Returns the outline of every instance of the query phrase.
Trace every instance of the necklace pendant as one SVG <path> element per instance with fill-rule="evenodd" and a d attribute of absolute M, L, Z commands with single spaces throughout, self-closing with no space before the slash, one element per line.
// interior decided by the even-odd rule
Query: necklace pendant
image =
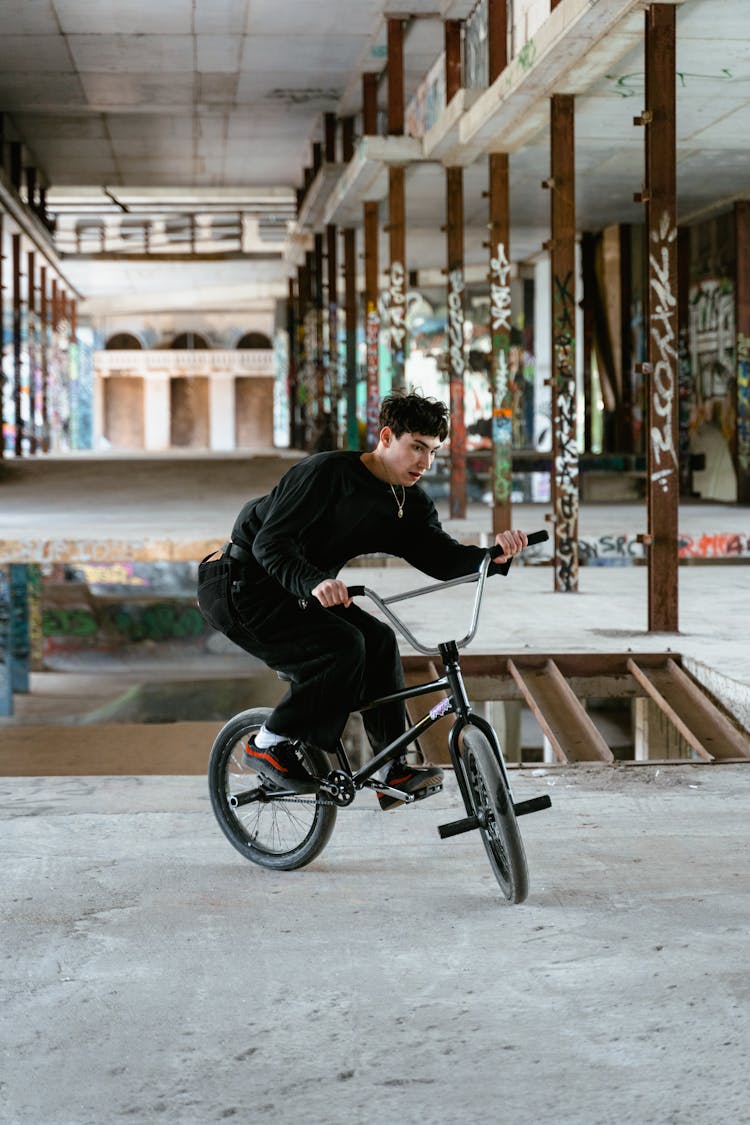
<path fill-rule="evenodd" d="M 403 508 L 399 506 L 398 513 L 398 517 L 400 520 L 403 516 Z"/>

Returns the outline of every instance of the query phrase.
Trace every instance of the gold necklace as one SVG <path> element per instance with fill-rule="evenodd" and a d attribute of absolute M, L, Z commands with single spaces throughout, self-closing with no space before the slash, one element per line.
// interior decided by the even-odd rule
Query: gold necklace
<path fill-rule="evenodd" d="M 398 509 L 397 515 L 399 519 L 403 517 L 403 512 L 405 500 L 405 488 L 402 484 L 401 489 L 402 494 L 401 497 L 401 501 L 399 502 L 396 492 L 392 484 L 389 481 L 389 486 L 391 490 Z"/>

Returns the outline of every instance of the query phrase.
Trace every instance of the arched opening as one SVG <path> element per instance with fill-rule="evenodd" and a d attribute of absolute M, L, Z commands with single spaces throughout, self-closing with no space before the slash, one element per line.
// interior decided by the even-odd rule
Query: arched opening
<path fill-rule="evenodd" d="M 121 332 L 113 335 L 106 341 L 105 350 L 142 350 L 142 345 L 139 339 L 133 334 L 126 332 Z"/>
<path fill-rule="evenodd" d="M 205 337 L 197 333 L 189 332 L 177 334 L 169 347 L 174 350 L 204 350 L 209 349 L 209 344 Z"/>
<path fill-rule="evenodd" d="M 236 346 L 237 349 L 264 349 L 269 350 L 273 348 L 272 341 L 265 334 L 258 332 L 249 332 L 242 336 Z"/>

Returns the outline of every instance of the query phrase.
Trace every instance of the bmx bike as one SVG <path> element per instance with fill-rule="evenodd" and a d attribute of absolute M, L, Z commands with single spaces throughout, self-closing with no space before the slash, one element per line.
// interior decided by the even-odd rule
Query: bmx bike
<path fill-rule="evenodd" d="M 227 839 L 247 859 L 265 867 L 290 871 L 310 863 L 325 847 L 333 832 L 338 811 L 351 805 L 360 790 L 368 789 L 394 796 L 408 805 L 436 791 L 441 786 L 411 794 L 389 787 L 373 776 L 434 724 L 452 714 L 453 720 L 448 732 L 448 749 L 466 816 L 438 827 L 442 839 L 477 830 L 483 841 L 490 865 L 505 898 L 512 903 L 524 902 L 528 893 L 528 869 L 517 818 L 551 806 L 549 795 L 515 803 L 499 741 L 490 723 L 472 711 L 460 667 L 459 651 L 471 642 L 476 632 L 485 584 L 492 559 L 488 554 L 477 573 L 383 598 L 363 585 L 348 587 L 351 597 L 368 597 L 415 650 L 441 660 L 444 673 L 433 681 L 410 687 L 361 705 L 360 712 L 387 703 L 441 691 L 446 694 L 426 715 L 358 769 L 353 769 L 342 741 L 333 755 L 313 746 L 301 746 L 304 765 L 318 784 L 314 792 L 304 796 L 277 786 L 255 771 L 243 752 L 249 737 L 259 730 L 273 708 L 253 708 L 233 716 L 218 733 L 210 754 L 208 777 L 212 808 Z M 467 583 L 477 583 L 469 631 L 461 640 L 450 640 L 433 647 L 422 643 L 390 608 L 394 603 Z M 547 531 L 530 534 L 529 545 L 547 539 Z"/>

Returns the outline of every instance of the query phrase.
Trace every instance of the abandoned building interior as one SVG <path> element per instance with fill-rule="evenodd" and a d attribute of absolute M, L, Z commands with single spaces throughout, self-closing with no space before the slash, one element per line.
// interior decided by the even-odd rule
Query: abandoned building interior
<path fill-rule="evenodd" d="M 224 542 L 245 499 L 262 495 L 301 457 L 327 450 L 370 450 L 377 441 L 380 400 L 392 391 L 415 390 L 449 404 L 452 430 L 423 482 L 451 536 L 482 547 L 510 526 L 550 532 L 489 589 L 479 634 L 462 661 L 472 705 L 498 732 L 512 778 L 571 788 L 590 783 L 593 803 L 611 787 L 655 779 L 746 786 L 750 759 L 750 658 L 741 632 L 750 554 L 750 17 L 748 0 L 353 0 L 161 0 L 5 0 L 0 7 L 0 296 L 2 359 L 0 462 L 0 773 L 18 810 L 36 785 L 152 778 L 153 785 L 199 785 L 216 729 L 236 712 L 279 699 L 286 685 L 206 624 L 194 600 L 198 561 Z M 696 1125 L 744 1120 L 731 1082 L 720 1114 L 695 1090 L 668 1115 L 650 1101 L 612 1111 L 603 1085 L 547 1114 L 516 1062 L 514 1074 L 537 1108 L 528 1121 Z M 422 1116 L 399 1086 L 388 1090 L 382 1116 L 356 1102 L 324 1110 L 328 1078 L 311 1094 L 314 1120 L 471 1120 L 429 1086 Z M 64 1109 L 12 1079 L 11 1121 L 76 1125 L 107 1119 L 107 1081 Z M 345 575 L 391 594 L 421 580 L 398 559 L 370 555 L 350 562 Z M 462 630 L 467 608 L 454 591 L 439 604 L 404 610 L 410 623 Z M 216 1121 L 224 1103 L 209 1081 L 201 1106 L 178 1101 L 177 1121 Z M 439 725 L 420 737 L 419 760 L 452 766 Z M 408 684 L 437 678 L 434 662 L 402 645 Z M 257 1121 L 299 1120 L 295 1092 L 284 1109 L 267 1096 Z M 746 836 L 712 846 L 731 850 L 747 897 Z M 361 719 L 352 716 L 344 740 L 356 762 L 366 751 Z M 441 700 L 440 692 L 409 701 L 409 717 L 417 723 Z M 486 1071 L 467 1103 L 474 1114 L 491 1082 Z M 156 1096 L 134 1111 L 133 1121 L 156 1121 Z M 543 826 L 530 816 L 534 860 L 544 849 Z M 352 1069 L 336 1048 L 339 1079 Z M 362 1038 L 386 1024 L 357 1023 Z M 526 1058 L 537 1032 L 525 1029 Z"/>

